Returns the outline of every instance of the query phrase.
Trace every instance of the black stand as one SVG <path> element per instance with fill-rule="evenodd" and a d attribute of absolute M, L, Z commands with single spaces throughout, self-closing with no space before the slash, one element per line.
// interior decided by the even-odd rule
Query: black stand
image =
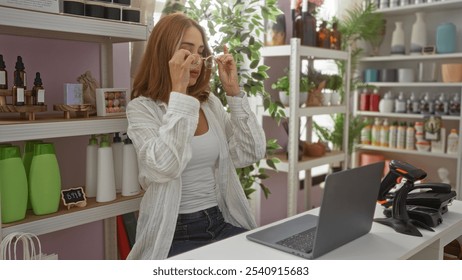
<path fill-rule="evenodd" d="M 392 211 L 392 217 L 388 218 L 377 218 L 373 220 L 377 222 L 391 227 L 397 232 L 409 235 L 422 237 L 422 235 L 416 226 L 426 229 L 430 231 L 434 231 L 432 228 L 423 223 L 419 221 L 414 219 L 410 219 L 408 213 L 407 214 L 406 199 L 408 194 L 411 190 L 415 189 L 414 182 L 406 181 L 399 191 L 395 195 L 393 202 Z"/>

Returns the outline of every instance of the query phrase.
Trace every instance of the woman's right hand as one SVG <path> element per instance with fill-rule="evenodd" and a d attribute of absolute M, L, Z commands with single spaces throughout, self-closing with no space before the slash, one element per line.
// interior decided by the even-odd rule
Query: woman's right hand
<path fill-rule="evenodd" d="M 193 63 L 196 58 L 193 54 L 192 56 L 190 51 L 184 49 L 180 49 L 175 52 L 173 56 L 169 62 L 169 67 L 170 77 L 172 84 L 172 91 L 174 91 L 186 94 L 190 78 L 190 71 L 191 63 Z"/>

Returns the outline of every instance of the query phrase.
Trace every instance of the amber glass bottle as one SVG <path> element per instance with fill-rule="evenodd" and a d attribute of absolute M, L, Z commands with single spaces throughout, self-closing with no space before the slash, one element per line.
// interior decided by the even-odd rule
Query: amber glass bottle
<path fill-rule="evenodd" d="M 323 48 L 330 48 L 330 31 L 327 27 L 327 21 L 322 21 L 319 31 L 317 33 L 317 46 Z"/>
<path fill-rule="evenodd" d="M 292 10 L 293 29 L 292 36 L 294 38 L 300 38 L 302 41 L 303 33 L 303 23 L 302 19 L 301 8 L 299 4 L 298 5 L 299 1 L 295 0 L 291 3 L 293 3 L 294 7 Z"/>
<path fill-rule="evenodd" d="M 340 50 L 341 48 L 341 34 L 338 30 L 338 22 L 334 22 L 332 26 L 332 29 L 330 33 L 330 47 L 331 49 Z"/>

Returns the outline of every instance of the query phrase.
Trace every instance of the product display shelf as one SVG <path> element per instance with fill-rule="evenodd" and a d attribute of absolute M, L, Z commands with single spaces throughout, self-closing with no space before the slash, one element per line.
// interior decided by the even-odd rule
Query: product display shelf
<path fill-rule="evenodd" d="M 436 54 L 414 55 L 396 55 L 382 56 L 378 56 L 364 57 L 360 59 L 360 62 L 366 63 L 367 62 L 388 62 L 411 61 L 416 61 L 416 62 L 428 60 L 449 60 L 458 59 L 462 58 L 462 53 L 450 53 L 446 54 Z"/>
<path fill-rule="evenodd" d="M 439 153 L 427 151 L 410 150 L 402 149 L 398 149 L 385 147 L 370 145 L 359 144 L 361 145 L 356 145 L 357 149 L 374 151 L 387 152 L 399 153 L 403 154 L 416 155 L 420 156 L 436 158 L 436 157 L 440 158 L 457 159 L 458 155 L 443 153 Z"/>
<path fill-rule="evenodd" d="M 444 0 L 442 1 L 433 1 L 428 3 L 414 4 L 408 4 L 408 5 L 389 8 L 379 9 L 377 11 L 387 16 L 402 15 L 412 13 L 419 11 L 431 11 L 435 9 L 442 10 L 447 10 L 458 9 L 462 8 L 462 0 Z"/>
<path fill-rule="evenodd" d="M 80 42 L 91 42 L 98 43 L 100 47 L 101 78 L 100 87 L 113 87 L 113 43 L 140 41 L 146 41 L 148 34 L 148 29 L 146 25 L 61 14 L 47 13 L 0 6 L 0 34 L 41 38 L 59 39 Z M 127 121 L 124 116 L 112 117 L 91 117 L 83 119 L 63 119 L 62 114 L 53 114 L 40 115 L 32 122 L 9 118 L 3 115 L 0 121 L 0 142 L 20 141 L 85 135 L 126 131 Z M 117 249 L 116 238 L 115 217 L 121 214 L 138 210 L 141 197 L 130 197 L 117 200 L 107 204 L 100 204 L 79 209 L 57 213 L 49 218 L 27 220 L 17 225 L 0 225 L 0 238 L 13 231 L 24 231 L 43 234 L 103 219 L 105 223 L 105 259 L 117 259 Z"/>
<path fill-rule="evenodd" d="M 289 122 L 289 132 L 287 149 L 288 157 L 284 154 L 277 156 L 282 160 L 276 167 L 287 173 L 287 217 L 295 215 L 297 211 L 297 195 L 299 187 L 299 172 L 307 170 L 325 164 L 329 164 L 348 161 L 348 154 L 346 150 L 338 152 L 329 153 L 323 157 L 315 158 L 303 157 L 301 161 L 298 160 L 298 156 L 300 121 L 300 117 L 307 117 L 307 141 L 311 141 L 311 117 L 317 115 L 341 113 L 345 113 L 344 140 L 344 147 L 348 147 L 348 118 L 349 98 L 345 98 L 345 102 L 340 106 L 324 107 L 326 106 L 314 107 L 299 107 L 299 86 L 301 62 L 304 59 L 311 61 L 315 59 L 342 60 L 347 61 L 347 73 L 345 79 L 346 96 L 349 96 L 350 68 L 351 63 L 349 52 L 334 50 L 312 47 L 302 46 L 299 38 L 292 38 L 289 45 L 263 47 L 261 53 L 263 58 L 281 57 L 289 59 L 289 78 L 291 86 L 289 96 L 289 107 L 284 110 Z M 311 210 L 311 184 L 310 180 L 304 180 L 305 184 L 304 192 L 305 207 Z M 261 108 L 256 113 L 261 117 L 267 115 Z M 261 165 L 265 166 L 266 164 L 263 160 Z"/>
<path fill-rule="evenodd" d="M 2 230 L 0 238 L 3 238 L 10 233 L 15 232 L 23 232 L 32 233 L 38 235 L 49 233 L 97 221 L 132 212 L 137 211 L 139 207 L 143 193 L 138 195 L 126 197 L 118 195 L 116 200 L 110 202 L 98 203 L 95 198 L 87 198 L 87 206 L 81 208 L 77 207 L 72 207 L 68 209 L 61 204 L 58 212 L 46 215 L 42 215 L 38 216 L 29 211 L 25 219 L 17 222 L 6 224 L 2 224 Z"/>
<path fill-rule="evenodd" d="M 147 34 L 147 29 L 146 25 L 113 21 L 94 18 L 75 16 L 67 14 L 61 14 L 47 13 L 29 10 L 24 10 L 15 8 L 0 6 L 0 25 L 2 34 L 59 39 L 65 39 L 77 41 L 100 42 L 109 42 L 114 43 L 131 41 L 146 40 Z"/>
<path fill-rule="evenodd" d="M 343 161 L 344 159 L 344 153 L 339 151 L 333 151 L 331 152 L 327 152 L 324 156 L 318 157 L 313 157 L 303 156 L 298 162 L 295 170 L 298 172 L 320 166 L 326 164 Z M 278 158 L 280 162 L 276 164 L 276 166 L 279 172 L 289 172 L 289 161 L 286 153 L 275 153 L 277 154 L 270 156 Z M 262 160 L 261 167 L 265 168 L 269 168 L 265 160 Z"/>
<path fill-rule="evenodd" d="M 457 51 L 453 53 L 416 55 L 392 55 L 386 54 L 368 57 L 364 57 L 359 60 L 359 69 L 374 68 L 398 68 L 403 67 L 416 69 L 417 63 L 422 62 L 430 61 L 436 64 L 437 82 L 380 82 L 368 83 L 374 86 L 387 90 L 400 90 L 421 92 L 428 89 L 434 97 L 440 92 L 455 93 L 462 94 L 462 83 L 449 83 L 441 82 L 440 71 L 440 65 L 444 63 L 462 63 L 462 53 L 458 45 Z M 427 34 L 433 30 L 439 24 L 445 22 L 454 22 L 457 26 L 460 21 L 459 15 L 462 10 L 462 0 L 447 0 L 445 1 L 432 1 L 431 3 L 413 4 L 391 8 L 378 9 L 376 13 L 382 13 L 387 21 L 393 22 L 408 19 L 408 17 L 414 17 L 416 12 L 423 12 L 432 19 L 427 24 Z M 355 145 L 353 157 L 354 163 L 359 162 L 357 153 L 363 150 L 373 150 L 379 153 L 386 153 L 389 155 L 419 155 L 432 158 L 436 161 L 441 160 L 454 159 L 455 163 L 450 164 L 454 167 L 455 181 L 454 185 L 458 195 L 458 199 L 462 199 L 462 152 L 462 136 L 459 132 L 459 154 L 455 155 L 409 150 L 392 149 L 368 145 Z M 423 119 L 424 115 L 371 112 L 359 111 L 359 93 L 355 91 L 353 111 L 355 116 L 374 117 L 388 117 L 396 120 Z M 460 132 L 462 132 L 462 121 L 461 116 L 452 116 L 442 116 L 443 121 L 449 121 L 459 123 L 455 125 Z M 427 167 L 426 162 L 422 160 L 420 168 L 424 169 Z M 406 37 L 406 46 L 409 42 L 409 37 Z M 457 36 L 460 41 L 460 34 L 458 31 Z M 424 68 L 423 71 L 430 71 L 430 69 Z M 387 33 L 394 32 L 391 28 Z M 384 44 L 390 44 L 390 42 L 385 41 Z M 434 41 L 428 44 L 434 44 Z"/>
<path fill-rule="evenodd" d="M 95 117 L 71 119 L 40 119 L 33 121 L 0 121 L 0 142 L 21 141 L 32 139 L 41 139 L 76 136 L 96 134 L 118 132 L 126 131 L 128 124 L 127 119 L 123 116 L 119 116 L 117 117 Z"/>

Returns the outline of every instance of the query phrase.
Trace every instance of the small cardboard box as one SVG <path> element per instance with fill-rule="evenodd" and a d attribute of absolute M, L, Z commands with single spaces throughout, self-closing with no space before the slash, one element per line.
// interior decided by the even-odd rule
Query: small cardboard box
<path fill-rule="evenodd" d="M 26 0 L 28 1 L 22 0 L 0 0 L 0 5 L 3 6 L 8 6 L 17 8 L 37 11 L 44 12 L 55 13 L 59 13 L 59 0 Z"/>
<path fill-rule="evenodd" d="M 81 84 L 77 84 L 65 83 L 64 86 L 64 104 L 66 105 L 70 105 L 83 104 L 83 85 Z"/>

